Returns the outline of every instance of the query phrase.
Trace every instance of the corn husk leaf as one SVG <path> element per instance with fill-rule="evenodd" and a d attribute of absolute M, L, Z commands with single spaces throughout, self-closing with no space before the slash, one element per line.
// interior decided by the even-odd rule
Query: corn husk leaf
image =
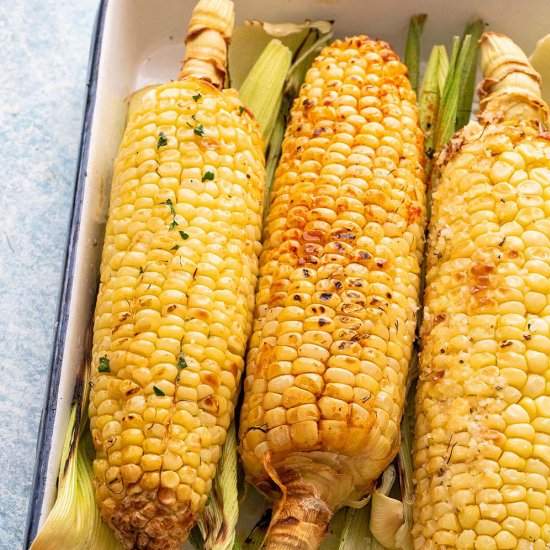
<path fill-rule="evenodd" d="M 548 103 L 550 103 L 550 33 L 537 41 L 534 51 L 530 55 L 529 60 L 533 67 L 541 76 L 541 84 L 542 98 Z"/>
<path fill-rule="evenodd" d="M 418 93 L 418 89 L 420 77 L 420 42 L 425 22 L 427 18 L 427 14 L 418 14 L 412 16 L 410 19 L 406 43 L 405 56 L 405 65 L 407 66 L 409 73 L 409 79 L 414 90 Z"/>
<path fill-rule="evenodd" d="M 211 493 L 206 507 L 199 519 L 197 526 L 193 528 L 190 540 L 197 550 L 232 550 L 235 540 L 235 528 L 237 523 L 239 510 L 238 501 L 237 456 L 237 446 L 235 426 L 233 421 L 229 428 Z M 201 532 L 199 538 L 197 531 Z"/>
<path fill-rule="evenodd" d="M 239 89 L 260 55 L 272 38 L 279 38 L 281 42 L 291 50 L 294 62 L 296 52 L 300 51 L 305 40 L 312 34 L 316 39 L 329 35 L 332 31 L 332 21 L 307 21 L 302 24 L 286 23 L 274 24 L 255 21 L 247 21 L 245 25 L 235 29 L 228 53 L 229 80 L 231 87 Z"/>
<path fill-rule="evenodd" d="M 89 452 L 91 445 L 91 436 L 87 429 L 87 418 L 80 415 L 81 404 L 87 399 L 75 401 L 72 407 L 68 429 L 63 449 L 57 496 L 55 503 L 39 533 L 31 545 L 31 550 L 51 550 L 59 548 L 69 548 L 73 550 L 121 550 L 122 547 L 106 524 L 102 522 L 94 497 L 92 464 Z"/>
<path fill-rule="evenodd" d="M 292 54 L 290 49 L 282 44 L 279 39 L 272 39 L 261 54 L 243 83 L 239 91 L 241 100 L 251 110 L 258 122 L 266 143 L 268 143 L 280 111 L 283 97 L 283 90 L 292 59 Z"/>
<path fill-rule="evenodd" d="M 426 153 L 430 161 L 433 156 L 434 152 L 434 135 L 440 101 L 446 75 L 446 70 L 448 70 L 448 60 L 445 47 L 440 45 L 435 45 L 432 49 L 422 83 L 419 95 L 420 124 L 424 134 L 425 140 L 424 144 Z M 441 78 L 443 71 L 445 71 L 445 75 Z"/>
<path fill-rule="evenodd" d="M 273 128 L 266 152 L 266 189 L 265 196 L 264 219 L 268 212 L 270 204 L 270 197 L 275 173 L 281 154 L 281 148 L 286 127 L 285 116 L 280 112 L 279 112 Z"/>
<path fill-rule="evenodd" d="M 359 548 L 363 550 L 373 550 L 373 544 L 375 541 L 372 536 L 369 528 L 370 504 L 362 508 L 343 508 L 336 513 L 330 525 L 330 530 L 329 534 L 321 546 L 320 550 L 354 550 Z"/>
<path fill-rule="evenodd" d="M 461 52 L 464 59 L 460 81 L 459 95 L 455 131 L 460 129 L 468 123 L 470 119 L 475 88 L 479 53 L 478 48 L 478 42 L 484 30 L 484 22 L 479 19 L 467 24 L 462 41 Z M 469 42 L 466 42 L 466 36 L 470 36 Z"/>
<path fill-rule="evenodd" d="M 271 509 L 265 508 L 260 518 L 252 530 L 240 544 L 242 550 L 259 550 L 262 546 L 265 539 L 271 518 Z"/>

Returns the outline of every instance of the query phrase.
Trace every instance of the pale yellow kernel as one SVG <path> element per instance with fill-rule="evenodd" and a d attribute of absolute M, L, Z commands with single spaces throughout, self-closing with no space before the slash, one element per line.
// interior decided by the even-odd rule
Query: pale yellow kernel
<path fill-rule="evenodd" d="M 162 471 L 160 481 L 162 487 L 166 487 L 172 489 L 176 489 L 179 484 L 180 480 L 178 474 L 173 471 Z"/>
<path fill-rule="evenodd" d="M 523 532 L 525 524 L 523 520 L 517 517 L 511 516 L 510 515 L 504 519 L 502 523 L 502 527 L 506 530 L 513 534 L 516 538 L 521 536 Z"/>
<path fill-rule="evenodd" d="M 139 464 L 142 458 L 144 452 L 142 447 L 138 446 L 130 445 L 131 446 L 124 447 L 121 452 L 121 460 L 123 464 Z"/>
<path fill-rule="evenodd" d="M 140 463 L 144 471 L 149 472 L 157 470 L 160 470 L 162 463 L 162 459 L 160 456 L 152 454 L 144 454 L 141 459 Z"/>
<path fill-rule="evenodd" d="M 456 542 L 456 546 L 457 550 L 473 550 L 475 542 L 476 537 L 476 533 L 472 530 L 463 530 L 459 535 Z"/>
<path fill-rule="evenodd" d="M 148 472 L 144 473 L 141 479 L 140 484 L 143 489 L 148 490 L 154 490 L 159 486 L 160 482 L 160 475 L 158 471 Z"/>
<path fill-rule="evenodd" d="M 473 529 L 481 517 L 481 514 L 478 506 L 474 505 L 465 506 L 462 510 L 459 510 L 459 520 L 461 525 L 463 529 Z"/>

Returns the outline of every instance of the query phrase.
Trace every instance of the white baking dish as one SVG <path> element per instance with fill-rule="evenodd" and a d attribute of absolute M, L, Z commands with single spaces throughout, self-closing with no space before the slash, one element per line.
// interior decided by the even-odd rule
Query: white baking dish
<path fill-rule="evenodd" d="M 125 124 L 128 95 L 140 87 L 169 80 L 177 75 L 187 23 L 196 0 L 101 0 L 92 44 L 87 96 L 75 191 L 74 206 L 49 380 L 38 442 L 36 471 L 28 519 L 26 549 L 55 501 L 57 475 L 76 374 L 84 353 L 84 335 L 90 322 L 96 294 L 101 246 L 103 238 L 112 165 Z M 469 18 L 480 17 L 494 30 L 511 35 L 528 53 L 532 50 L 537 39 L 550 31 L 550 2 L 546 0 L 403 0 L 370 1 L 365 0 L 236 0 L 237 24 L 248 18 L 276 21 L 302 21 L 306 19 L 334 19 L 336 36 L 365 33 L 388 41 L 402 53 L 410 14 L 423 12 L 429 14 L 423 38 L 423 56 L 427 55 L 432 44 L 440 42 L 448 44 L 453 34 L 460 34 Z"/>

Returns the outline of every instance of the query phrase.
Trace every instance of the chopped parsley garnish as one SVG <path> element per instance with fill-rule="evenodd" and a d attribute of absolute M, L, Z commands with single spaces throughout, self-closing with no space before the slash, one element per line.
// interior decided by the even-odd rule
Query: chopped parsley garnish
<path fill-rule="evenodd" d="M 155 395 L 160 396 L 165 396 L 165 394 L 161 389 L 156 386 L 153 386 L 153 388 Z"/>
<path fill-rule="evenodd" d="M 164 204 L 166 204 L 170 209 L 171 215 L 175 216 L 176 214 L 175 207 L 174 209 L 173 203 L 171 199 L 167 199 Z"/>
<path fill-rule="evenodd" d="M 201 100 L 202 95 L 200 93 L 196 93 L 198 94 L 192 96 L 192 98 L 196 103 L 200 98 Z"/>
<path fill-rule="evenodd" d="M 184 231 L 179 231 L 179 233 L 180 235 L 183 240 L 187 240 L 189 237 L 189 235 Z"/>
<path fill-rule="evenodd" d="M 180 369 L 184 369 L 188 367 L 187 363 L 186 362 L 185 357 L 182 350 L 181 352 L 180 350 L 179 362 L 178 360 L 177 368 Z"/>
<path fill-rule="evenodd" d="M 192 120 L 194 120 L 195 122 L 199 122 L 198 121 L 195 114 L 192 114 L 191 116 Z"/>
<path fill-rule="evenodd" d="M 215 176 L 213 172 L 211 171 L 207 171 L 202 177 L 202 182 L 209 181 L 213 181 Z"/>
<path fill-rule="evenodd" d="M 101 372 L 111 372 L 110 367 L 110 362 L 109 358 L 105 355 L 99 359 L 98 371 Z"/>
<path fill-rule="evenodd" d="M 175 227 L 179 225 L 177 221 L 175 219 L 170 223 L 169 227 L 169 231 L 173 231 Z"/>
<path fill-rule="evenodd" d="M 240 105 L 242 106 L 239 106 L 239 115 L 242 115 L 245 110 L 244 106 Z"/>
<path fill-rule="evenodd" d="M 167 137 L 162 130 L 159 134 L 159 137 L 157 143 L 157 149 L 158 149 L 163 146 L 166 146 L 167 144 Z"/>
<path fill-rule="evenodd" d="M 179 249 L 179 245 L 175 245 L 169 250 L 177 250 Z"/>
<path fill-rule="evenodd" d="M 202 137 L 204 136 L 204 128 L 202 124 L 198 124 L 193 130 L 194 134 L 199 136 Z"/>

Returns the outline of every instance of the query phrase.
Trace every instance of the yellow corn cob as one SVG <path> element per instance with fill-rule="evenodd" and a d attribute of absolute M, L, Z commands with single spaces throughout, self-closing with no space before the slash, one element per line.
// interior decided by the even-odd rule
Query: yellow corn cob
<path fill-rule="evenodd" d="M 413 534 L 415 549 L 540 550 L 550 548 L 550 371 L 549 366 L 550 344 L 550 137 L 540 129 L 548 127 L 547 106 L 541 101 L 538 79 L 523 53 L 508 38 L 490 33 L 481 38 L 482 66 L 486 79 L 483 84 L 480 123 L 472 122 L 452 140 L 433 202 L 429 242 L 420 377 L 416 401 L 417 413 L 414 459 L 416 491 Z"/>
<path fill-rule="evenodd" d="M 240 431 L 242 457 L 249 478 L 257 487 L 277 498 L 284 491 L 270 528 L 268 548 L 316 548 L 326 531 L 330 517 L 338 507 L 363 496 L 397 453 L 406 377 L 414 337 L 424 230 L 425 202 L 422 165 L 422 141 L 414 95 L 403 66 L 388 44 L 361 36 L 334 43 L 324 49 L 314 63 L 293 106 L 274 185 L 265 231 L 253 332 L 249 350 Z"/>
<path fill-rule="evenodd" d="M 221 36 L 214 51 L 222 52 L 233 25 L 233 6 L 228 0 L 202 0 L 194 14 L 188 48 L 194 52 L 195 66 L 203 79 L 193 78 L 184 64 L 183 79 L 150 91 L 130 120 L 116 161 L 95 316 L 92 374 L 89 415 L 95 447 L 96 496 L 103 517 L 126 548 L 178 549 L 206 502 L 233 412 L 247 339 L 251 331 L 254 289 L 256 284 L 264 181 L 263 143 L 256 123 L 244 108 L 233 90 L 220 91 L 206 81 L 222 86 L 225 67 L 213 61 L 199 23 L 203 17 L 205 33 Z M 197 49 L 195 39 L 204 46 Z"/>

